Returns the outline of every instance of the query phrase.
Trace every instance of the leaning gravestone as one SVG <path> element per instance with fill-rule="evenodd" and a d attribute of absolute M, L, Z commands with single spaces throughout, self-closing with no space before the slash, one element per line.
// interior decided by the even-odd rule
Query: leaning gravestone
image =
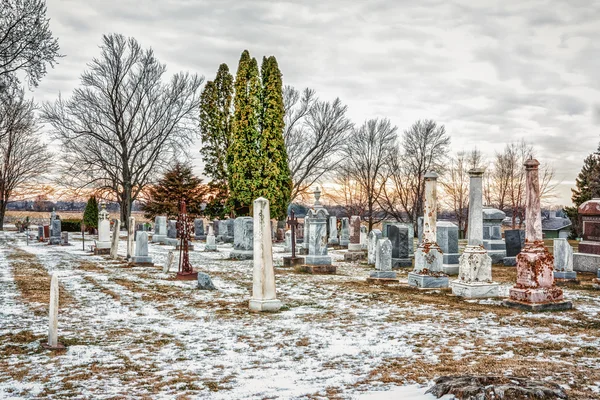
<path fill-rule="evenodd" d="M 516 266 L 516 257 L 524 246 L 525 244 L 525 231 L 521 230 L 507 230 L 504 232 L 506 247 L 506 256 L 503 260 L 504 266 Z"/>
<path fill-rule="evenodd" d="M 198 272 L 198 288 L 202 290 L 216 290 L 216 288 L 213 283 L 209 275 L 205 273 L 201 272 Z"/>
<path fill-rule="evenodd" d="M 412 260 L 409 255 L 409 231 L 407 227 L 399 225 L 387 225 L 388 232 L 387 234 L 392 247 L 392 267 L 393 269 L 412 266 Z"/>
<path fill-rule="evenodd" d="M 253 248 L 254 244 L 253 235 L 253 217 L 239 217 L 234 220 L 234 237 L 233 250 L 230 254 L 230 258 L 240 260 L 246 260 L 253 259 Z"/>

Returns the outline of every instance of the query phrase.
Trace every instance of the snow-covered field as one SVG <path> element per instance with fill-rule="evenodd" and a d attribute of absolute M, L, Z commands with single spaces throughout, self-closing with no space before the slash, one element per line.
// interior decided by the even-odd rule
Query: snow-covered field
<path fill-rule="evenodd" d="M 277 294 L 286 306 L 277 314 L 253 314 L 247 308 L 252 282 L 252 262 L 227 260 L 232 245 L 221 245 L 217 253 L 202 253 L 203 244 L 197 243 L 189 258 L 196 269 L 209 273 L 219 290 L 209 292 L 197 290 L 194 282 L 174 281 L 175 270 L 165 275 L 161 268 L 171 247 L 149 245 L 156 268 L 124 268 L 125 264 L 82 252 L 80 237 L 72 238 L 73 246 L 59 247 L 36 243 L 25 244 L 25 236 L 12 232 L 0 232 L 0 398 L 169 398 L 252 399 L 434 399 L 423 394 L 434 378 L 442 375 L 471 373 L 510 374 L 554 381 L 566 388 L 571 398 L 584 399 L 600 397 L 600 319 L 600 293 L 586 284 L 565 290 L 566 297 L 574 302 L 576 310 L 549 314 L 520 312 L 502 307 L 500 299 L 467 301 L 450 296 L 448 290 L 420 291 L 402 284 L 384 287 L 365 283 L 371 268 L 361 263 L 343 263 L 343 251 L 331 251 L 338 268 L 337 276 L 314 276 L 276 268 Z M 59 311 L 59 340 L 68 347 L 64 352 L 43 351 L 39 343 L 47 338 L 47 303 L 40 303 L 35 290 L 18 271 L 30 265 L 41 277 L 57 272 L 65 299 Z M 514 267 L 493 268 L 506 293 L 514 275 Z M 275 265 L 282 265 L 283 247 L 275 244 Z M 125 255 L 125 240 L 121 241 L 120 255 Z"/>

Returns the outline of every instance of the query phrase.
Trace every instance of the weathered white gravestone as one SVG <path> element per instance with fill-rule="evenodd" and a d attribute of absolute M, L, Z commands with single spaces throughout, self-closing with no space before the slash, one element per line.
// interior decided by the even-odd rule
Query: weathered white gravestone
<path fill-rule="evenodd" d="M 330 232 L 329 235 L 328 244 L 335 245 L 339 244 L 338 234 L 337 223 L 337 217 L 335 216 L 330 216 L 329 221 L 329 228 Z"/>
<path fill-rule="evenodd" d="M 158 243 L 165 244 L 167 231 L 167 216 L 156 216 L 155 219 L 154 233 L 152 237 L 152 243 Z"/>
<path fill-rule="evenodd" d="M 487 251 L 483 246 L 483 224 L 482 201 L 483 189 L 482 185 L 483 169 L 473 169 L 468 172 L 470 177 L 469 198 L 468 231 L 468 245 L 459 259 L 459 278 L 451 283 L 453 295 L 469 298 L 498 297 L 499 284 L 492 282 L 492 260 Z"/>
<path fill-rule="evenodd" d="M 51 278 L 50 289 L 49 318 L 49 324 L 48 343 L 43 345 L 44 348 L 49 349 L 61 349 L 65 347 L 58 342 L 58 317 L 59 295 L 59 289 L 58 278 L 56 274 L 52 274 Z"/>
<path fill-rule="evenodd" d="M 134 248 L 135 226 L 135 218 L 133 217 L 129 217 L 127 244 L 127 259 L 129 262 L 132 258 L 134 254 Z"/>
<path fill-rule="evenodd" d="M 165 263 L 163 267 L 163 273 L 168 273 L 172 267 L 174 263 L 175 256 L 173 250 L 169 250 L 166 258 Z"/>
<path fill-rule="evenodd" d="M 336 270 L 336 266 L 332 265 L 332 258 L 328 255 L 327 242 L 327 229 L 328 213 L 319 200 L 321 191 L 317 188 L 314 193 L 315 198 L 315 202 L 309 210 L 307 215 L 310 220 L 309 233 L 308 237 L 309 241 L 309 245 L 308 254 L 305 258 L 305 266 L 303 266 L 304 271 L 313 274 L 318 273 L 335 274 Z"/>
<path fill-rule="evenodd" d="M 425 185 L 424 211 L 423 230 L 423 242 L 419 245 L 415 254 L 415 266 L 413 271 L 408 274 L 408 285 L 424 288 L 448 287 L 448 276 L 442 272 L 443 258 L 442 252 L 436 241 L 437 237 L 436 225 L 437 219 L 437 192 L 436 188 L 438 175 L 434 172 L 429 172 L 424 175 Z"/>
<path fill-rule="evenodd" d="M 350 241 L 349 218 L 345 217 L 341 218 L 340 240 L 340 244 L 341 246 L 345 246 L 347 247 L 350 242 Z"/>
<path fill-rule="evenodd" d="M 553 247 L 554 263 L 554 275 L 555 279 L 573 281 L 577 281 L 577 274 L 573 269 L 573 249 L 566 238 L 554 239 Z"/>
<path fill-rule="evenodd" d="M 138 231 L 137 233 L 135 249 L 135 255 L 132 259 L 133 265 L 138 266 L 153 266 L 152 258 L 148 255 L 148 237 L 147 232 L 143 231 Z"/>
<path fill-rule="evenodd" d="M 95 246 L 95 255 L 110 254 L 111 241 L 110 240 L 110 227 L 109 214 L 106 210 L 106 204 L 102 202 L 101 210 L 98 215 L 98 240 Z"/>
<path fill-rule="evenodd" d="M 361 226 L 360 229 L 360 241 L 361 249 L 362 251 L 366 251 L 368 250 L 367 227 L 365 226 Z"/>
<path fill-rule="evenodd" d="M 387 238 L 383 238 L 377 241 L 376 258 L 376 271 L 370 274 L 369 281 L 396 280 L 396 272 L 392 271 L 392 246 L 391 241 Z"/>
<path fill-rule="evenodd" d="M 204 250 L 204 251 L 208 252 L 212 252 L 217 251 L 216 238 L 213 231 L 213 225 L 209 223 L 208 228 L 208 232 L 206 240 L 206 244 Z"/>
<path fill-rule="evenodd" d="M 368 264 L 374 265 L 376 261 L 376 254 L 377 244 L 378 240 L 382 238 L 382 232 L 378 229 L 373 229 L 368 236 Z"/>
<path fill-rule="evenodd" d="M 239 217 L 234 220 L 234 238 L 233 251 L 229 254 L 231 259 L 246 260 L 253 259 L 253 217 Z"/>
<path fill-rule="evenodd" d="M 275 277 L 272 254 L 272 245 L 270 227 L 270 214 L 269 201 L 262 197 L 255 200 L 253 206 L 254 220 L 253 218 L 254 230 L 253 240 L 254 246 L 253 258 L 254 262 L 252 299 L 249 302 L 249 310 L 258 312 L 265 311 L 277 311 L 282 307 L 282 303 L 276 298 Z"/>
<path fill-rule="evenodd" d="M 120 221 L 119 219 L 115 219 L 113 227 L 113 233 L 111 247 L 110 257 L 113 259 L 117 259 L 118 257 L 119 236 L 120 228 Z"/>
<path fill-rule="evenodd" d="M 285 239 L 284 252 L 291 252 L 292 250 L 292 245 L 291 230 L 287 230 L 285 233 Z"/>

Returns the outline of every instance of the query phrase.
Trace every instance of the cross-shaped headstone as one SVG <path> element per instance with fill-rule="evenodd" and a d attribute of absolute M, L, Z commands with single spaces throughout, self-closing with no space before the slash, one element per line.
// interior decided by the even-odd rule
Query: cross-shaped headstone
<path fill-rule="evenodd" d="M 296 240 L 295 237 L 295 232 L 298 225 L 298 221 L 295 217 L 295 215 L 294 211 L 291 211 L 291 213 L 290 217 L 287 221 L 287 225 L 290 226 L 291 232 L 291 238 L 292 254 L 292 258 L 296 258 L 295 249 Z"/>

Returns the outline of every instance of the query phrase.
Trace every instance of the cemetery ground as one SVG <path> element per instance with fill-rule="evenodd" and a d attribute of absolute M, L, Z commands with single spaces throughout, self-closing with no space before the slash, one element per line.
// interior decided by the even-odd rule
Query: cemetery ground
<path fill-rule="evenodd" d="M 430 385 L 435 377 L 457 374 L 505 374 L 555 382 L 565 388 L 570 399 L 591 399 L 600 397 L 600 319 L 600 293 L 591 288 L 592 274 L 579 274 L 582 284 L 565 288 L 565 297 L 574 302 L 575 310 L 553 313 L 529 313 L 503 307 L 500 299 L 464 300 L 451 296 L 449 290 L 422 291 L 405 285 L 408 268 L 400 272 L 401 284 L 382 286 L 365 282 L 373 268 L 363 263 L 343 263 L 343 249 L 330 252 L 339 271 L 336 276 L 302 274 L 282 268 L 283 244 L 274 246 L 278 298 L 286 305 L 279 313 L 254 314 L 247 309 L 252 285 L 252 261 L 234 261 L 227 259 L 232 245 L 221 245 L 216 253 L 202 253 L 203 243 L 189 254 L 194 268 L 209 273 L 218 291 L 199 291 L 194 282 L 174 280 L 175 270 L 165 275 L 161 268 L 171 247 L 149 244 L 155 268 L 126 268 L 126 263 L 82 252 L 80 237 L 72 236 L 72 246 L 50 246 L 39 243 L 26 244 L 24 235 L 13 232 L 0 232 L 0 397 L 102 398 L 327 399 L 365 398 L 380 390 L 382 394 L 404 385 Z M 60 281 L 59 340 L 68 348 L 53 352 L 42 349 L 40 342 L 47 340 L 50 273 L 57 273 Z M 515 282 L 516 267 L 493 266 L 494 280 L 502 283 L 502 294 Z M 120 255 L 125 254 L 125 240 L 121 240 Z"/>

